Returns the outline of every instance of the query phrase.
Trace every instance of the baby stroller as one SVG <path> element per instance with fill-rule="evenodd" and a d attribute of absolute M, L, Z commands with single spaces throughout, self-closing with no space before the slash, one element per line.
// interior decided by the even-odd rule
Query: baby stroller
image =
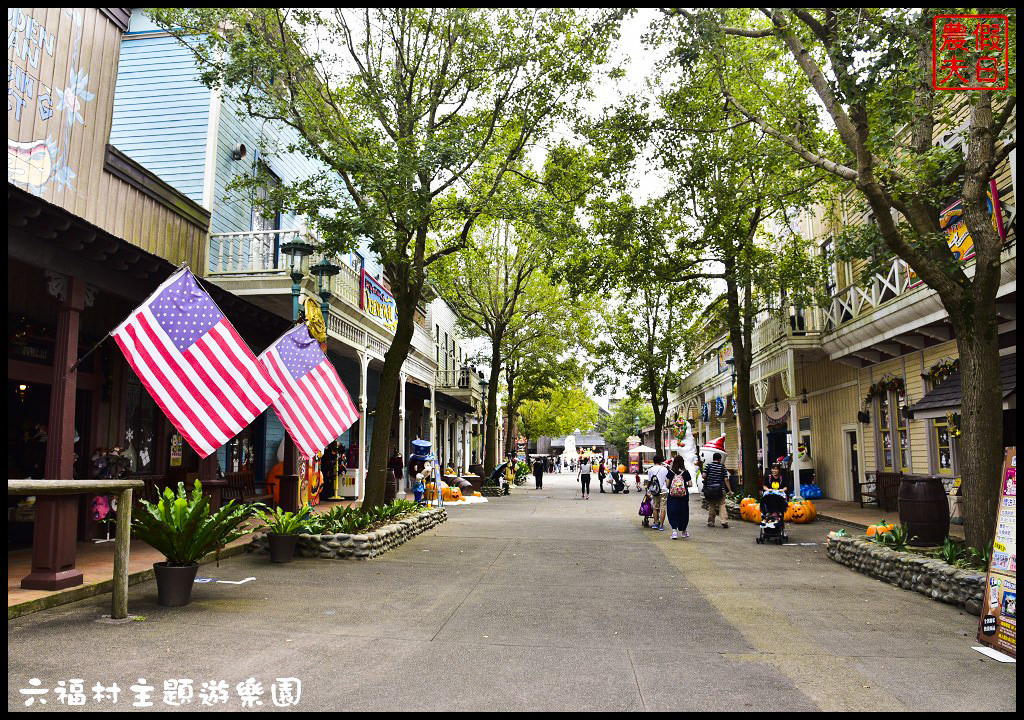
<path fill-rule="evenodd" d="M 642 526 L 646 528 L 650 527 L 650 519 L 653 514 L 653 502 L 651 497 L 649 494 L 645 494 L 640 506 L 638 514 L 643 517 Z"/>
<path fill-rule="evenodd" d="M 784 494 L 768 491 L 763 494 L 760 505 L 761 514 L 760 533 L 756 540 L 757 544 L 763 544 L 770 539 L 775 540 L 779 545 L 789 540 L 786 533 L 784 516 L 788 508 L 788 502 Z"/>
<path fill-rule="evenodd" d="M 612 483 L 612 493 L 619 493 L 628 494 L 630 489 L 626 485 L 621 473 L 616 470 L 611 473 Z"/>

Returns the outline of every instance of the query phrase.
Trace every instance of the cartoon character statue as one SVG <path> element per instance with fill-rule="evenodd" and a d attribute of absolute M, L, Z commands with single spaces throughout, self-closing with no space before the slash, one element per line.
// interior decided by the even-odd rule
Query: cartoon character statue
<path fill-rule="evenodd" d="M 697 456 L 697 450 L 690 423 L 686 420 L 682 420 L 681 424 L 682 426 L 677 433 L 677 439 L 682 440 L 682 455 L 684 462 L 684 467 L 690 475 L 695 488 L 698 475 L 698 469 L 696 464 Z"/>

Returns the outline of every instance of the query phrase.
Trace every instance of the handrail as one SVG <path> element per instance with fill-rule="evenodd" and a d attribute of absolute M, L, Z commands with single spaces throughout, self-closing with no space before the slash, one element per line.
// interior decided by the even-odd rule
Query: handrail
<path fill-rule="evenodd" d="M 59 495 L 109 491 L 118 491 L 118 504 L 113 573 L 111 618 L 117 620 L 128 618 L 127 596 L 128 588 L 128 563 L 129 557 L 133 490 L 144 488 L 144 481 L 135 479 L 105 480 L 54 480 L 8 479 L 8 494 L 18 495 L 32 493 L 47 495 Z"/>

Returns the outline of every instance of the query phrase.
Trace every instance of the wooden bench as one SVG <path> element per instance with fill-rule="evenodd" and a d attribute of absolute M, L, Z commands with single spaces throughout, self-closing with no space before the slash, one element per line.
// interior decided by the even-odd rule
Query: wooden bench
<path fill-rule="evenodd" d="M 877 472 L 868 474 L 866 480 L 860 483 L 860 502 L 862 509 L 866 503 L 875 502 L 881 510 L 894 511 L 898 509 L 898 498 L 899 486 L 902 479 L 902 472 Z"/>
<path fill-rule="evenodd" d="M 235 473 L 227 473 L 224 478 L 227 484 L 223 491 L 223 496 L 225 500 L 233 499 L 245 503 L 259 502 L 272 503 L 274 494 L 267 492 L 257 492 L 254 483 L 254 477 L 252 471 L 244 471 Z"/>

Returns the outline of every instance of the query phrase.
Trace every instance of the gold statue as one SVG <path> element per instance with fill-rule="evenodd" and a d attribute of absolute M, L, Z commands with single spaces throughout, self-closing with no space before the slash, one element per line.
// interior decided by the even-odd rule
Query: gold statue
<path fill-rule="evenodd" d="M 304 302 L 304 313 L 306 320 L 307 327 L 311 337 L 318 341 L 323 349 L 327 341 L 327 331 L 325 321 L 318 301 L 311 297 L 307 297 Z"/>

